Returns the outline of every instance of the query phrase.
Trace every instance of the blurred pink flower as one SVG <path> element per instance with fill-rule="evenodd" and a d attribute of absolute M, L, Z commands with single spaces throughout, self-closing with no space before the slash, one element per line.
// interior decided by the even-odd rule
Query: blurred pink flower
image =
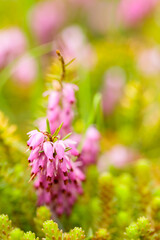
<path fill-rule="evenodd" d="M 4 67 L 13 60 L 17 57 L 21 55 L 26 49 L 27 43 L 26 39 L 24 35 L 21 31 L 21 30 L 15 27 L 10 28 L 1 30 L 0 31 L 0 69 Z"/>
<path fill-rule="evenodd" d="M 46 130 L 46 118 L 44 117 L 40 117 L 42 118 L 38 118 L 35 122 L 35 126 L 38 126 L 39 130 L 42 131 Z"/>
<path fill-rule="evenodd" d="M 37 64 L 35 60 L 31 55 L 27 54 L 23 56 L 22 56 L 16 63 L 12 69 L 12 76 L 15 82 L 17 82 L 21 85 L 25 85 L 24 86 L 28 85 L 34 81 L 36 77 L 37 73 Z"/>
<path fill-rule="evenodd" d="M 136 25 L 145 17 L 152 11 L 155 6 L 157 2 L 157 0 L 121 0 L 119 5 L 118 8 L 118 12 L 120 17 L 122 21 L 125 26 L 132 26 Z"/>
<path fill-rule="evenodd" d="M 87 130 L 84 141 L 82 148 L 82 150 L 80 154 L 79 161 L 83 162 L 82 163 L 82 167 L 83 169 L 87 166 L 93 164 L 95 164 L 97 160 L 100 150 L 100 133 L 94 126 L 90 126 Z"/>
<path fill-rule="evenodd" d="M 104 82 L 104 84 L 102 94 L 102 101 L 104 114 L 111 114 L 114 110 L 122 95 L 125 82 L 125 75 L 124 70 L 118 67 L 114 67 L 110 69 L 109 69 L 105 75 Z"/>
<path fill-rule="evenodd" d="M 74 58 L 76 58 L 76 62 L 80 63 L 82 65 L 87 68 L 89 68 L 93 66 L 95 64 L 96 60 L 96 55 L 93 48 L 92 47 L 88 42 L 85 35 L 84 35 L 83 31 L 79 26 L 75 25 L 72 26 L 68 27 L 62 31 L 58 38 L 56 39 L 58 40 L 53 43 L 53 51 L 55 52 L 56 49 L 59 49 L 61 52 L 63 56 L 66 61 L 67 62 Z"/>
<path fill-rule="evenodd" d="M 139 69 L 144 75 L 149 76 L 155 75 L 160 73 L 160 52 L 158 48 L 154 47 L 155 48 L 146 49 L 140 52 L 138 56 L 138 67 Z"/>
<path fill-rule="evenodd" d="M 33 31 L 33 32 L 37 38 L 41 43 L 47 42 L 52 40 L 54 35 L 64 22 L 66 17 L 66 13 L 63 1 L 58 0 L 52 1 L 54 0 L 46 0 L 48 1 L 43 1 L 39 3 L 36 5 L 31 13 L 30 22 L 31 27 Z"/>
<path fill-rule="evenodd" d="M 108 166 L 113 165 L 118 168 L 119 168 L 123 167 L 137 159 L 137 153 L 133 150 L 125 146 L 121 145 L 115 145 L 107 152 L 103 154 L 100 158 L 98 162 L 98 168 L 100 172 L 103 172 L 107 170 Z"/>

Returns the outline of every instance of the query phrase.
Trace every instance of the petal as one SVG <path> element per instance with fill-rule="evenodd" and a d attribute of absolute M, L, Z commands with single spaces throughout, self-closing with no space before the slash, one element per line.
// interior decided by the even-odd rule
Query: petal
<path fill-rule="evenodd" d="M 44 142 L 43 145 L 43 149 L 45 154 L 49 160 L 53 159 L 53 147 L 51 143 L 49 142 Z"/>

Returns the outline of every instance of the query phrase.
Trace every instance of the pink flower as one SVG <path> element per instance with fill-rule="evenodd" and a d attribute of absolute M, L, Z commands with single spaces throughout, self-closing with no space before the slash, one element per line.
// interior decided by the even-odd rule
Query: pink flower
<path fill-rule="evenodd" d="M 12 72 L 12 76 L 15 82 L 17 82 L 21 85 L 24 86 L 28 85 L 34 81 L 36 77 L 37 73 L 37 66 L 36 62 L 34 58 L 28 54 L 25 55 L 19 59 L 13 67 Z"/>
<path fill-rule="evenodd" d="M 95 127 L 91 126 L 87 129 L 86 136 L 86 137 L 88 140 L 95 141 L 99 141 L 100 137 L 100 133 L 99 132 Z"/>
<path fill-rule="evenodd" d="M 35 183 L 35 186 L 38 190 L 38 203 L 39 205 L 48 204 L 53 211 L 57 213 L 57 215 L 61 215 L 65 212 L 68 216 L 69 215 L 74 204 L 77 199 L 78 195 L 79 195 L 83 193 L 82 185 L 82 181 L 84 181 L 85 177 L 84 175 L 78 167 L 77 164 L 72 162 L 72 171 L 68 172 L 69 173 L 65 176 L 58 168 L 57 175 L 56 177 L 55 177 L 53 182 L 51 183 L 49 191 L 45 188 L 43 189 L 40 187 L 41 183 L 41 177 L 39 177 Z M 45 186 L 44 182 L 42 186 Z"/>
<path fill-rule="evenodd" d="M 72 26 L 68 27 L 61 32 L 57 38 L 57 40 L 53 42 L 53 52 L 55 52 L 57 48 L 58 49 L 60 50 L 63 56 L 66 61 L 67 62 L 76 57 L 76 63 L 78 63 L 82 65 L 86 68 L 90 68 L 94 66 L 96 61 L 96 55 L 94 50 L 87 40 L 85 35 L 84 35 L 83 31 L 79 26 L 75 25 Z"/>
<path fill-rule="evenodd" d="M 21 30 L 15 27 L 11 27 L 13 28 L 3 29 L 5 30 L 0 30 L 0 69 L 4 67 L 10 63 L 12 61 L 19 56 L 26 50 L 27 44 L 26 39 L 24 35 L 21 31 Z"/>
<path fill-rule="evenodd" d="M 68 216 L 71 212 L 71 210 L 78 196 L 83 193 L 82 185 L 81 181 L 82 182 L 78 177 L 78 175 L 76 175 L 76 181 L 69 181 L 65 180 L 65 184 L 63 179 L 64 177 L 59 171 L 57 174 L 57 177 L 52 184 L 52 185 L 49 191 L 45 190 L 47 189 L 38 188 L 38 203 L 39 205 L 48 204 L 53 211 L 58 215 L 63 215 L 61 214 L 66 213 Z"/>
<path fill-rule="evenodd" d="M 73 110 L 75 101 L 75 91 L 79 90 L 78 89 L 76 85 L 68 83 L 63 83 L 62 90 L 60 91 L 56 90 L 52 91 L 48 91 L 46 94 L 50 95 L 49 96 L 48 104 L 47 117 L 49 121 L 51 130 L 51 134 L 52 132 L 53 134 L 58 127 L 63 121 L 63 125 L 61 131 L 61 136 L 64 136 L 70 132 L 71 132 L 73 117 L 74 119 L 74 114 Z M 44 119 L 41 119 L 40 124 L 40 129 L 44 131 L 46 126 Z"/>
<path fill-rule="evenodd" d="M 46 118 L 44 117 L 40 117 L 42 118 L 38 118 L 35 122 L 35 125 L 37 125 L 40 131 L 45 131 L 46 129 Z"/>
<path fill-rule="evenodd" d="M 79 151 L 77 149 L 77 142 L 73 140 L 69 139 L 66 139 L 65 142 L 68 143 L 68 144 L 71 148 L 70 152 L 71 152 L 73 156 L 78 156 L 79 155 Z"/>
<path fill-rule="evenodd" d="M 48 0 L 39 3 L 35 6 L 31 14 L 30 20 L 31 18 L 30 24 L 33 31 L 33 32 L 38 40 L 42 43 L 47 42 L 52 40 L 54 36 L 57 31 L 62 25 L 64 22 L 66 17 L 66 13 L 64 5 L 64 2 L 59 0 L 54 1 L 52 0 Z"/>
<path fill-rule="evenodd" d="M 119 15 L 123 22 L 125 26 L 133 26 L 137 25 L 140 21 L 150 13 L 154 8 L 156 6 L 157 0 L 121 0 L 119 5 L 118 8 Z"/>
<path fill-rule="evenodd" d="M 156 75 L 158 75 L 160 72 L 160 52 L 158 48 L 154 47 L 155 48 L 144 49 L 138 53 L 138 67 L 141 72 L 147 77 L 149 76 L 150 77 Z"/>
<path fill-rule="evenodd" d="M 51 110 L 55 109 L 58 104 L 59 104 L 60 98 L 60 92 L 56 91 L 52 91 L 50 95 L 49 96 L 48 104 L 48 108 Z"/>
<path fill-rule="evenodd" d="M 29 137 L 27 144 L 30 148 L 31 152 L 28 160 L 32 169 L 31 172 L 31 179 L 34 179 L 36 176 L 35 187 L 37 189 L 38 197 L 38 205 L 47 204 L 59 215 L 65 212 L 65 213 L 69 214 L 73 205 L 77 198 L 79 194 L 82 194 L 82 182 L 86 178 L 79 168 L 79 162 L 73 162 L 71 158 L 76 154 L 72 154 L 71 147 L 76 145 L 76 143 L 70 139 L 62 140 L 59 139 L 58 136 L 53 136 L 47 132 L 40 132 L 35 130 L 28 133 Z M 76 151 L 74 148 L 74 152 Z"/>
<path fill-rule="evenodd" d="M 104 79 L 104 84 L 102 92 L 102 101 L 104 114 L 108 115 L 112 113 L 113 112 L 121 97 L 123 93 L 123 90 L 125 82 L 125 75 L 122 69 L 120 68 L 114 67 L 107 71 L 107 72 Z"/>
<path fill-rule="evenodd" d="M 52 142 L 49 142 L 47 141 L 43 143 L 43 149 L 46 156 L 49 160 L 52 160 L 53 158 L 53 146 Z"/>
<path fill-rule="evenodd" d="M 40 132 L 39 133 L 36 129 L 34 132 L 30 132 L 29 134 L 30 138 L 28 142 L 27 143 L 31 149 L 34 149 L 41 144 L 42 141 L 43 143 L 44 138 L 44 134 Z"/>
<path fill-rule="evenodd" d="M 66 147 L 63 141 L 59 140 L 61 141 L 57 141 L 55 144 L 55 149 L 57 154 L 58 160 L 59 158 L 62 162 L 63 161 L 65 154 L 65 147 Z"/>
<path fill-rule="evenodd" d="M 76 85 L 67 83 L 67 85 L 66 83 L 63 89 L 63 96 L 65 100 L 66 101 L 70 104 L 76 103 L 75 102 L 75 91 L 79 90 L 78 89 L 78 87 Z"/>
<path fill-rule="evenodd" d="M 88 128 L 86 134 L 85 139 L 83 144 L 81 153 L 79 159 L 82 163 L 82 169 L 85 166 L 96 163 L 100 149 L 99 143 L 100 139 L 100 134 L 96 128 L 92 126 Z"/>
<path fill-rule="evenodd" d="M 36 148 L 31 153 L 28 159 L 29 162 L 33 162 L 34 159 L 36 159 L 39 156 L 39 147 Z M 29 141 L 28 141 L 29 142 Z M 29 144 L 29 143 L 28 144 Z"/>
<path fill-rule="evenodd" d="M 127 165 L 137 159 L 138 155 L 135 151 L 122 145 L 115 145 L 107 152 L 102 155 L 98 163 L 98 167 L 100 172 L 103 172 L 107 170 L 108 168 L 108 166 L 113 165 L 116 167 L 121 168 Z"/>

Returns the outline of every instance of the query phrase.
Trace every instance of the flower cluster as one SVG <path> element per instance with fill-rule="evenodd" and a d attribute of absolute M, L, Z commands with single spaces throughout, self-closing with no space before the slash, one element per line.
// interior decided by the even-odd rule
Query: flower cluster
<path fill-rule="evenodd" d="M 25 86 L 30 84 L 35 78 L 37 74 L 37 65 L 35 60 L 29 53 L 25 53 L 27 52 L 27 41 L 25 36 L 22 31 L 18 28 L 17 27 L 13 27 L 11 28 L 5 29 L 0 31 L 0 69 L 4 68 L 9 64 L 13 62 L 14 62 L 13 66 L 11 68 L 11 73 L 12 78 L 22 86 Z"/>
<path fill-rule="evenodd" d="M 77 25 L 71 25 L 63 30 L 63 31 L 59 33 L 55 41 L 53 41 L 53 54 L 57 48 L 61 51 L 64 57 L 67 61 L 67 62 L 71 59 L 73 59 L 76 55 L 76 64 L 79 64 L 88 69 L 92 68 L 95 64 L 97 60 L 97 57 L 95 52 L 93 48 L 86 37 L 82 29 Z"/>
<path fill-rule="evenodd" d="M 47 117 L 49 121 L 52 135 L 53 134 L 60 124 L 63 122 L 63 127 L 61 130 L 61 135 L 63 136 L 71 132 L 71 129 L 72 121 L 74 117 L 74 113 L 73 108 L 75 101 L 75 91 L 79 89 L 76 85 L 69 83 L 62 83 L 62 87 L 58 84 L 58 89 L 53 91 L 49 91 L 45 93 L 49 95 Z M 45 119 L 42 119 L 42 122 L 39 122 L 39 126 L 42 131 L 46 128 L 46 123 Z"/>
<path fill-rule="evenodd" d="M 125 26 L 134 26 L 136 25 L 152 11 L 155 7 L 158 1 L 156 0 L 121 0 L 118 8 L 119 14 Z"/>
<path fill-rule="evenodd" d="M 5 30 L 1 30 L 0 33 L 0 68 L 2 68 L 4 67 L 14 59 L 22 54 L 26 48 L 27 43 L 26 42 L 25 36 L 23 34 L 19 29 L 15 27 L 16 28 L 10 28 Z M 11 40 L 12 38 L 12 42 Z"/>
<path fill-rule="evenodd" d="M 102 155 L 101 156 L 98 162 L 98 168 L 100 172 L 103 172 L 108 170 L 109 166 L 114 166 L 117 168 L 122 168 L 133 162 L 137 160 L 139 156 L 138 157 L 138 152 L 135 151 L 135 150 L 124 145 L 116 144 L 118 145 L 114 145 L 110 150 L 106 152 Z"/>
<path fill-rule="evenodd" d="M 65 6 L 63 1 L 58 1 L 46 0 L 48 1 L 43 1 L 37 4 L 36 5 L 32 11 L 30 17 L 31 21 L 30 22 L 31 27 L 33 31 L 33 33 L 36 37 L 39 42 L 42 43 L 48 42 L 52 40 L 55 34 L 64 23 L 65 19 L 66 19 Z"/>
<path fill-rule="evenodd" d="M 31 175 L 31 179 L 33 179 L 37 176 L 35 183 L 35 188 L 38 190 L 39 202 L 40 205 L 45 204 L 49 204 L 52 209 L 59 215 L 65 212 L 69 214 L 72 206 L 77 198 L 78 195 L 82 193 L 82 189 L 81 184 L 84 179 L 84 175 L 78 167 L 79 163 L 71 161 L 71 157 L 77 156 L 78 152 L 74 146 L 76 143 L 68 138 L 69 139 L 60 140 L 57 135 L 60 129 L 60 128 L 52 135 L 47 132 L 40 132 L 36 130 L 29 132 L 29 139 L 27 144 L 31 150 L 31 153 L 28 159 L 29 163 L 32 168 Z"/>
<path fill-rule="evenodd" d="M 79 159 L 82 163 L 82 167 L 87 166 L 91 164 L 95 164 L 100 150 L 99 142 L 100 138 L 100 134 L 98 130 L 93 126 L 90 126 L 87 130 L 84 142 L 83 144 L 81 153 Z"/>
<path fill-rule="evenodd" d="M 103 111 L 105 115 L 111 115 L 114 111 L 121 98 L 123 94 L 125 83 L 126 78 L 125 73 L 123 69 L 119 67 L 111 67 L 106 73 L 104 77 L 104 81 L 102 93 L 102 97 Z"/>
<path fill-rule="evenodd" d="M 26 86 L 30 84 L 36 77 L 37 73 L 37 65 L 34 58 L 29 54 L 25 54 L 18 60 L 12 70 L 12 72 L 13 78 L 15 82 L 19 82 L 21 85 L 25 85 Z"/>
<path fill-rule="evenodd" d="M 82 139 L 81 135 L 74 133 L 70 139 L 72 127 L 72 121 L 74 117 L 74 111 L 73 107 L 76 100 L 75 97 L 75 91 L 79 90 L 76 85 L 69 83 L 64 83 L 63 81 L 66 75 L 65 63 L 63 57 L 58 50 L 57 54 L 61 63 L 62 69 L 62 74 L 60 77 L 59 81 L 55 80 L 53 82 L 53 90 L 45 92 L 45 96 L 49 95 L 48 99 L 47 120 L 44 118 L 38 120 L 39 131 L 36 130 L 29 132 L 29 139 L 27 143 L 31 151 L 31 153 L 28 160 L 32 168 L 31 175 L 31 180 L 36 177 L 35 186 L 38 196 L 38 204 L 41 205 L 48 204 L 57 215 L 61 215 L 63 213 L 69 214 L 79 194 L 83 193 L 82 182 L 85 178 L 84 172 L 86 171 L 85 167 L 96 162 L 99 151 L 99 143 L 100 135 L 94 126 L 88 128 L 84 142 L 82 146 L 82 150 L 81 154 L 77 149 L 81 144 Z M 74 157 L 76 161 L 72 161 Z"/>

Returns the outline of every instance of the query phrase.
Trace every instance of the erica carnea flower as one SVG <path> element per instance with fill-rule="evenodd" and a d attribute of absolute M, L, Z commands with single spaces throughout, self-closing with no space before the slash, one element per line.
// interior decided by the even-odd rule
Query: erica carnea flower
<path fill-rule="evenodd" d="M 136 25 L 154 9 L 158 1 L 156 0 L 121 0 L 119 5 L 118 7 L 119 15 L 122 20 L 123 24 L 126 26 L 134 26 Z"/>
<path fill-rule="evenodd" d="M 27 54 L 26 54 L 20 58 L 13 67 L 12 70 L 12 75 L 15 81 L 16 82 L 17 82 L 21 85 L 27 86 L 28 85 L 35 80 L 37 72 L 37 65 L 35 60 L 31 55 Z"/>
<path fill-rule="evenodd" d="M 51 208 L 55 210 L 57 214 L 61 214 L 65 212 L 69 214 L 70 210 L 78 195 L 82 193 L 81 183 L 84 179 L 84 175 L 79 168 L 79 162 L 74 162 L 70 159 L 77 154 L 74 148 L 75 142 L 69 139 L 59 139 L 58 134 L 60 130 L 60 126 L 53 135 L 47 132 L 41 132 L 37 130 L 34 130 L 28 133 L 29 137 L 27 144 L 31 150 L 30 155 L 28 159 L 29 163 L 32 168 L 31 173 L 31 179 L 33 179 L 37 176 L 35 183 L 35 187 L 37 188 L 38 192 L 39 200 L 39 204 L 50 204 Z"/>
<path fill-rule="evenodd" d="M 21 55 L 26 49 L 27 44 L 26 39 L 24 35 L 19 28 L 13 27 L 11 28 L 5 29 L 0 31 L 0 68 L 2 68 L 12 61 L 17 57 Z"/>
<path fill-rule="evenodd" d="M 148 77 L 148 76 L 152 77 L 158 75 L 160 72 L 160 52 L 158 47 L 156 45 L 155 47 L 149 48 L 144 48 L 142 51 L 138 52 L 138 57 L 137 62 L 138 68 L 143 75 Z"/>
<path fill-rule="evenodd" d="M 47 118 L 48 118 L 51 130 L 51 133 L 54 133 L 55 131 L 61 123 L 62 122 L 63 122 L 63 126 L 61 130 L 61 135 L 63 136 L 70 132 L 71 132 L 72 126 L 71 127 L 74 116 L 74 112 L 73 109 L 75 101 L 75 91 L 79 89 L 78 88 L 75 84 L 67 83 L 62 83 L 62 86 L 59 85 L 59 82 L 57 85 L 59 86 L 57 90 L 49 91 L 45 93 L 49 95 L 48 102 Z M 46 123 L 45 119 L 40 121 L 40 129 L 43 130 L 46 128 Z M 52 83 L 55 84 L 55 83 L 56 82 Z"/>
<path fill-rule="evenodd" d="M 37 4 L 36 5 L 32 11 L 30 19 L 31 19 L 30 24 L 33 31 L 33 32 L 38 40 L 42 43 L 47 42 L 52 40 L 54 36 L 57 31 L 61 26 L 63 24 L 66 17 L 64 2 L 59 0 L 54 1 L 52 0 L 46 0 L 48 1 L 44 1 Z"/>
<path fill-rule="evenodd" d="M 88 165 L 96 163 L 96 162 L 100 149 L 99 143 L 100 139 L 100 134 L 98 130 L 93 126 L 90 126 L 87 130 L 85 138 L 82 149 L 79 159 L 83 162 L 82 166 Z"/>
<path fill-rule="evenodd" d="M 71 162 L 71 170 L 67 172 L 63 172 L 59 167 L 56 175 L 54 178 L 53 182 L 49 182 L 49 188 L 44 187 L 48 185 L 47 179 L 43 180 L 41 178 L 42 175 L 39 174 L 37 181 L 35 183 L 35 187 L 38 188 L 38 194 L 39 198 L 38 203 L 39 205 L 48 204 L 50 205 L 51 209 L 52 209 L 59 215 L 60 215 L 65 212 L 66 214 L 70 214 L 73 205 L 77 199 L 78 195 L 83 193 L 82 185 L 82 181 L 85 179 L 84 175 L 78 167 L 78 162 L 75 163 Z M 49 173 L 49 178 L 50 180 L 50 176 L 54 173 L 50 172 L 52 173 Z M 42 180 L 43 181 L 43 185 L 45 186 L 42 186 Z"/>
<path fill-rule="evenodd" d="M 26 53 L 27 47 L 27 41 L 25 36 L 22 31 L 18 28 L 16 27 L 11 27 L 13 28 L 3 29 L 5 30 L 0 30 L 0 69 L 5 68 L 8 64 L 12 63 L 13 65 L 12 67 L 11 65 L 10 73 L 14 81 L 19 83 L 21 85 L 19 86 L 24 86 L 26 87 L 28 85 L 35 79 L 37 71 L 37 65 L 35 60 L 30 54 Z"/>
<path fill-rule="evenodd" d="M 88 41 L 82 29 L 77 25 L 73 25 L 66 28 L 61 32 L 53 43 L 53 51 L 54 53 L 56 48 L 59 48 L 67 62 L 76 57 L 76 63 L 78 63 L 84 67 L 85 68 L 91 68 L 95 65 L 97 58 L 96 54 L 92 46 Z"/>
<path fill-rule="evenodd" d="M 103 91 L 102 92 L 102 97 L 103 111 L 105 115 L 109 115 L 112 114 L 121 98 L 122 97 L 125 84 L 125 73 L 123 69 L 119 67 L 111 67 L 106 73 L 104 79 Z"/>
<path fill-rule="evenodd" d="M 133 162 L 138 158 L 138 152 L 137 152 L 131 148 L 127 147 L 123 145 L 114 145 L 111 149 L 103 154 L 100 158 L 98 162 L 98 168 L 100 172 L 103 172 L 108 170 L 109 166 L 113 165 L 117 168 L 121 168 L 124 167 Z"/>

